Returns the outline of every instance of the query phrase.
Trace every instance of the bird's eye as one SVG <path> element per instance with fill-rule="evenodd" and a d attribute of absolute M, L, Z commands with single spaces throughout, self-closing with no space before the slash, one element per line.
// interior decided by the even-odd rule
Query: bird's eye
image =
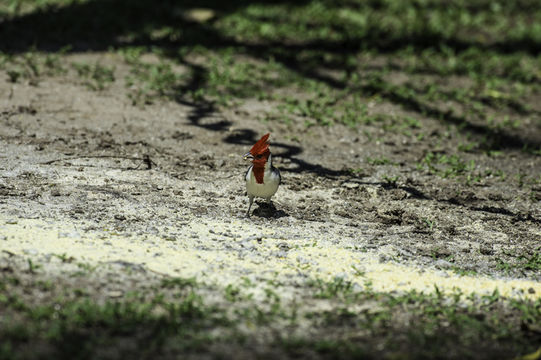
<path fill-rule="evenodd" d="M 260 159 L 264 156 L 260 155 L 257 155 L 256 158 L 258 159 Z"/>

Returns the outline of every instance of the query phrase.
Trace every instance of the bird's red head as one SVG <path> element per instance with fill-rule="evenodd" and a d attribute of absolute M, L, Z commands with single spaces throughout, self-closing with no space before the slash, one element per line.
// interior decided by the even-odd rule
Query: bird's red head
<path fill-rule="evenodd" d="M 271 133 L 266 133 L 260 140 L 256 142 L 248 153 L 244 155 L 244 159 L 250 158 L 253 164 L 253 172 L 256 179 L 257 183 L 263 183 L 264 169 L 270 155 L 269 144 L 268 139 Z"/>

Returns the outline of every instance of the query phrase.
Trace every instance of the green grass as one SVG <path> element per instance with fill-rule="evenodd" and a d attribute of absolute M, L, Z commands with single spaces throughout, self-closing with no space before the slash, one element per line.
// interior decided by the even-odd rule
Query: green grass
<path fill-rule="evenodd" d="M 355 290 L 352 282 L 342 279 L 327 282 L 319 279 L 308 282 L 294 303 L 285 303 L 281 296 L 281 284 L 269 284 L 261 301 L 242 294 L 254 290 L 254 285 L 228 286 L 222 295 L 190 279 L 166 278 L 146 291 L 136 290 L 117 300 L 98 300 L 84 291 L 51 282 L 22 282 L 15 277 L 4 277 L 0 283 L 0 311 L 4 314 L 0 323 L 0 358 L 19 359 L 34 358 L 33 346 L 40 345 L 42 357 L 65 358 L 69 356 L 80 358 L 135 356 L 145 357 L 168 354 L 213 353 L 212 345 L 226 344 L 232 350 L 263 339 L 258 336 L 265 336 L 261 352 L 279 351 L 285 358 L 314 353 L 323 358 L 349 358 L 362 354 L 389 359 L 401 352 L 408 358 L 448 357 L 450 350 L 455 358 L 490 358 L 500 353 L 512 356 L 536 350 L 535 326 L 541 319 L 541 302 L 504 299 L 497 292 L 486 296 L 465 295 L 457 291 L 445 295 L 437 288 L 430 294 L 412 291 L 401 294 L 375 293 L 367 283 L 362 290 Z M 19 290 L 13 291 L 15 285 L 38 291 L 48 300 L 37 303 Z M 312 336 L 305 336 L 296 330 L 304 328 L 309 324 Z M 264 335 L 267 327 L 275 329 L 272 337 Z M 210 292 L 212 301 L 204 298 Z"/>
<path fill-rule="evenodd" d="M 308 284 L 315 289 L 315 297 L 321 299 L 330 299 L 335 298 L 339 296 L 343 298 L 347 298 L 353 294 L 353 290 L 352 283 L 348 281 L 341 278 L 336 278 L 335 280 L 327 282 L 320 279 L 313 280 Z"/>
<path fill-rule="evenodd" d="M 503 254 L 506 255 L 506 258 L 499 258 L 495 259 L 497 262 L 496 268 L 505 272 L 505 273 L 509 273 L 519 271 L 525 271 L 535 273 L 541 271 L 541 256 L 539 252 L 541 248 L 537 248 L 531 253 L 517 255 L 513 253 L 507 252 Z"/>
<path fill-rule="evenodd" d="M 98 91 L 106 88 L 108 84 L 115 81 L 115 71 L 114 67 L 110 67 L 102 65 L 98 62 L 92 64 L 72 62 L 71 66 L 76 72 L 78 77 L 84 79 L 82 83 L 92 90 Z"/>
<path fill-rule="evenodd" d="M 67 73 L 66 67 L 62 64 L 61 56 L 66 52 L 63 49 L 56 54 L 46 54 L 38 52 L 34 48 L 30 48 L 30 50 L 19 56 L 14 56 L 6 54 L 0 54 L 0 64 L 7 75 L 7 80 L 12 83 L 17 83 L 24 80 L 33 85 L 38 85 L 40 79 L 49 76 L 55 76 Z"/>
<path fill-rule="evenodd" d="M 471 172 L 475 168 L 475 164 L 472 160 L 468 162 L 464 161 L 460 157 L 456 155 L 452 155 L 448 156 L 445 154 L 439 154 L 435 155 L 432 153 L 428 153 L 423 161 L 427 166 L 431 170 L 437 171 L 434 163 L 441 164 L 443 169 L 439 171 L 443 177 L 455 176 L 467 172 Z"/>
<path fill-rule="evenodd" d="M 215 18 L 211 23 L 186 24 L 173 17 L 191 7 L 168 3 L 149 9 L 145 1 L 130 2 L 131 12 L 119 19 L 86 1 L 6 1 L 0 9 L 8 18 L 19 14 L 21 8 L 27 9 L 24 14 L 69 5 L 66 15 L 82 15 L 77 11 L 104 11 L 96 26 L 84 20 L 73 30 L 64 46 L 72 45 L 69 39 L 86 38 L 85 32 L 88 27 L 96 27 L 94 38 L 104 42 L 113 34 L 120 34 L 129 40 L 123 45 L 109 44 L 125 52 L 133 52 L 130 41 L 149 39 L 156 43 L 179 42 L 178 52 L 167 47 L 135 47 L 141 53 L 156 52 L 166 58 L 189 67 L 184 84 L 198 81 L 197 88 L 180 95 L 178 87 L 182 79 L 171 73 L 169 65 L 160 64 L 150 68 L 135 59 L 132 80 L 144 83 L 141 97 L 150 89 L 159 97 L 169 93 L 226 104 L 260 93 L 262 97 L 287 85 L 309 90 L 318 96 L 286 105 L 286 112 L 308 117 L 317 124 L 327 125 L 336 122 L 352 125 L 362 123 L 363 96 L 387 98 L 403 101 L 406 106 L 426 106 L 425 101 L 443 100 L 472 101 L 472 111 L 476 105 L 501 107 L 507 105 L 526 109 L 519 96 L 539 89 L 540 72 L 538 58 L 527 51 L 541 40 L 541 30 L 538 26 L 541 10 L 535 1 L 523 1 L 495 6 L 483 0 L 465 3 L 457 1 L 444 5 L 437 1 L 405 1 L 397 3 L 392 1 L 310 1 L 297 4 L 231 3 L 230 7 L 209 1 L 206 6 L 216 9 Z M 397 70 L 414 76 L 428 74 L 441 77 L 464 76 L 472 80 L 474 86 L 441 90 L 437 84 L 420 86 L 415 82 L 402 85 L 392 84 L 392 72 Z M 32 24 L 38 29 L 42 25 L 50 28 L 52 35 L 72 19 L 61 16 L 59 23 L 39 22 Z M 333 72 L 332 76 L 317 73 L 323 68 Z M 193 60 L 194 55 L 205 58 L 195 66 Z M 126 4 L 120 1 L 113 10 L 121 10 Z M 336 98 L 345 98 L 336 103 Z"/>

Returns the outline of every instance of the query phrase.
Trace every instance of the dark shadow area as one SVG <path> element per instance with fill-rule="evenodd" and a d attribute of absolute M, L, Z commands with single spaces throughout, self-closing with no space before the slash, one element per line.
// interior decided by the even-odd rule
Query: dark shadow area
<path fill-rule="evenodd" d="M 253 216 L 261 217 L 266 218 L 280 218 L 290 216 L 286 212 L 282 210 L 278 210 L 273 203 L 261 202 L 255 201 L 258 206 L 257 208 L 253 210 L 252 215 Z"/>
<path fill-rule="evenodd" d="M 405 109 L 417 112 L 445 124 L 452 124 L 458 126 L 464 131 L 480 136 L 485 137 L 485 143 L 483 147 L 490 150 L 499 149 L 523 149 L 524 147 L 537 148 L 541 147 L 541 134 L 533 132 L 524 136 L 507 133 L 502 130 L 492 128 L 486 125 L 477 124 L 469 121 L 464 117 L 455 115 L 452 110 L 443 110 L 439 109 L 435 106 L 421 102 L 414 98 L 402 94 L 387 87 L 383 84 L 376 84 L 372 83 L 361 87 L 361 91 L 368 96 L 377 94 L 396 104 L 400 104 Z"/>
<path fill-rule="evenodd" d="M 232 122 L 224 119 L 221 119 L 217 121 L 205 122 L 204 124 L 204 119 L 208 118 L 217 113 L 212 103 L 192 103 L 185 101 L 178 101 L 185 105 L 191 106 L 193 108 L 190 112 L 187 117 L 191 125 L 203 128 L 207 130 L 214 131 L 226 131 L 232 124 Z"/>
<path fill-rule="evenodd" d="M 411 195 L 411 197 L 415 198 L 416 199 L 427 200 L 431 200 L 431 198 L 425 194 L 423 192 L 412 186 L 408 186 L 406 185 L 404 186 L 400 186 L 399 188 L 405 191 Z"/>
<path fill-rule="evenodd" d="M 280 40 L 240 41 L 223 33 L 213 25 L 215 20 L 255 4 L 265 4 L 295 6 L 306 4 L 311 1 L 259 0 L 203 1 L 97 0 L 62 7 L 50 6 L 29 14 L 11 18 L 0 19 L 0 51 L 13 54 L 34 50 L 46 52 L 56 52 L 67 48 L 70 52 L 103 51 L 131 46 L 142 46 L 148 49 L 156 49 L 189 68 L 191 76 L 187 84 L 177 89 L 179 94 L 176 100 L 195 109 L 188 116 L 190 124 L 212 131 L 223 132 L 233 124 L 227 120 L 204 122 L 217 110 L 211 101 L 188 101 L 183 94 L 205 87 L 208 81 L 208 70 L 203 66 L 190 62 L 178 50 L 183 47 L 200 46 L 217 50 L 232 46 L 240 53 L 266 61 L 271 58 L 302 77 L 325 83 L 336 89 L 348 89 L 351 85 L 345 80 L 340 80 L 320 72 L 320 68 L 350 71 L 355 67 L 348 63 L 348 58 L 367 48 L 381 53 L 390 53 L 412 47 L 417 53 L 432 48 L 435 52 L 444 47 L 458 53 L 474 47 L 480 49 L 504 54 L 513 53 L 525 53 L 537 56 L 541 51 L 541 44 L 536 38 L 519 38 L 503 42 L 496 40 L 481 42 L 475 37 L 444 36 L 430 31 L 402 34 L 388 30 L 383 26 L 361 31 L 349 22 L 334 25 L 333 31 L 339 34 L 342 40 L 320 39 L 295 43 Z M 485 137 L 489 147 L 506 149 L 539 148 L 541 144 L 538 134 L 516 135 L 471 122 L 465 119 L 391 90 L 387 86 L 370 83 L 350 88 L 368 96 L 376 94 L 407 109 L 444 123 L 460 126 L 463 130 Z M 278 149 L 276 156 L 290 158 L 297 167 L 285 171 L 296 172 L 311 172 L 330 177 L 347 175 L 347 171 L 333 170 L 295 158 L 304 151 L 301 147 L 273 142 L 273 147 Z M 243 129 L 223 139 L 226 143 L 248 145 L 258 140 L 251 130 Z M 353 11 L 377 10 L 386 5 L 377 1 L 368 2 L 361 6 L 344 0 L 328 6 L 337 6 Z M 212 9 L 214 18 L 208 21 L 198 21 L 187 16 L 187 11 L 194 8 Z M 171 28 L 179 34 L 178 38 L 163 38 L 153 32 L 164 28 Z M 262 21 L 277 21 L 271 17 L 252 15 Z M 477 9 L 473 7 L 471 11 L 482 11 L 482 7 Z"/>
<path fill-rule="evenodd" d="M 310 172 L 318 175 L 330 178 L 336 178 L 342 176 L 346 176 L 350 174 L 350 172 L 346 170 L 333 170 L 317 164 L 313 164 L 295 157 L 303 152 L 303 147 L 276 142 L 271 140 L 271 148 L 273 152 L 273 157 L 290 159 L 291 163 L 295 164 L 296 168 L 286 168 L 280 169 L 280 171 L 294 173 Z M 249 147 L 253 145 L 259 139 L 261 135 L 250 129 L 238 129 L 232 134 L 227 136 L 223 141 L 230 144 L 241 145 Z M 280 149 L 277 151 L 274 149 Z"/>
<path fill-rule="evenodd" d="M 147 0 L 95 0 L 80 4 L 74 4 L 60 8 L 56 6 L 49 6 L 32 13 L 19 17 L 4 19 L 2 22 L 0 50 L 6 52 L 23 52 L 32 48 L 42 51 L 57 51 L 68 45 L 75 51 L 97 51 L 127 45 L 165 46 L 182 45 L 204 45 L 214 47 L 237 46 L 248 46 L 227 37 L 213 29 L 211 24 L 194 21 L 184 16 L 183 11 L 188 9 L 201 8 L 212 9 L 219 18 L 253 4 L 260 4 L 298 6 L 312 2 L 308 0 L 289 1 L 285 0 L 261 0 L 257 1 L 235 0 L 224 2 L 211 0 L 203 1 L 188 0 L 184 1 L 165 0 L 158 2 Z M 268 42 L 262 46 L 257 46 L 253 49 L 278 49 L 287 50 L 291 56 L 301 50 L 315 50 L 340 54 L 356 52 L 363 49 L 371 49 L 384 53 L 412 47 L 419 50 L 444 47 L 460 52 L 473 47 L 504 53 L 522 52 L 537 55 L 541 52 L 541 43 L 533 38 L 519 38 L 503 42 L 498 40 L 482 42 L 472 37 L 465 39 L 449 36 L 445 37 L 430 31 L 420 32 L 414 36 L 408 33 L 398 36 L 384 27 L 373 28 L 368 31 L 357 32 L 348 22 L 334 26 L 336 32 L 346 35 L 344 41 L 318 40 L 297 44 L 285 44 L 281 42 Z M 150 27 L 156 29 L 164 26 L 170 26 L 183 30 L 183 37 L 177 41 L 166 41 L 149 37 L 147 33 Z M 385 6 L 376 1 L 368 2 L 358 10 L 356 4 L 345 1 L 329 2 L 328 6 L 340 7 L 353 11 L 368 11 L 380 9 Z M 261 21 L 273 21 L 272 17 L 258 16 Z M 523 7 L 523 13 L 527 15 L 528 9 Z M 448 7 L 443 2 L 438 8 Z M 481 7 L 476 11 L 487 10 Z"/>

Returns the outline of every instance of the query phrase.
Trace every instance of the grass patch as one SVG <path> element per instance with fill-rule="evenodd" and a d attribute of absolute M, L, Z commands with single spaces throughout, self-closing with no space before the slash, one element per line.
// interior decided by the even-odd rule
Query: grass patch
<path fill-rule="evenodd" d="M 422 160 L 417 165 L 417 169 L 420 170 L 426 169 L 429 173 L 437 175 L 443 178 L 451 178 L 460 177 L 464 178 L 466 183 L 470 184 L 473 182 L 479 182 L 483 176 L 477 172 L 475 172 L 476 167 L 475 160 L 472 159 L 468 161 L 465 160 L 457 154 L 446 155 L 448 154 L 428 152 Z M 490 176 L 492 174 L 485 174 L 486 176 Z"/>
<path fill-rule="evenodd" d="M 76 72 L 79 78 L 84 79 L 83 84 L 92 90 L 97 91 L 104 90 L 107 86 L 109 84 L 115 81 L 115 71 L 114 67 L 110 67 L 103 65 L 98 62 L 92 64 L 73 62 L 71 65 Z"/>
<path fill-rule="evenodd" d="M 430 294 L 413 291 L 402 294 L 374 293 L 369 283 L 357 289 L 351 281 L 338 278 L 330 282 L 317 279 L 308 282 L 294 301 L 283 301 L 283 285 L 270 283 L 263 290 L 262 297 L 246 296 L 246 292 L 255 291 L 255 284 L 230 285 L 223 291 L 202 286 L 192 279 L 165 278 L 147 290 L 137 289 L 117 300 L 101 300 L 83 289 L 62 286 L 58 282 L 39 280 L 35 283 L 3 277 L 0 283 L 0 310 L 4 314 L 0 324 L 0 353 L 2 358 L 19 359 L 34 358 L 37 345 L 44 357 L 64 358 L 68 356 L 82 358 L 140 356 L 206 354 L 217 355 L 214 351 L 227 343 L 227 349 L 243 348 L 248 343 L 258 342 L 263 353 L 277 351 L 285 358 L 313 354 L 318 358 L 348 358 L 361 354 L 382 358 L 392 358 L 398 353 L 409 354 L 408 358 L 431 357 L 446 357 L 451 350 L 456 358 L 489 358 L 499 353 L 511 356 L 534 351 L 538 340 L 534 329 L 541 319 L 541 301 L 507 300 L 496 292 L 489 296 L 464 295 L 458 291 L 444 295 L 438 288 Z M 39 291 L 48 300 L 37 303 L 24 294 Z M 308 325 L 312 336 L 305 336 L 302 330 Z M 275 335 L 268 337 L 265 329 L 273 329 Z"/>
<path fill-rule="evenodd" d="M 497 263 L 496 268 L 505 272 L 510 273 L 514 271 L 524 271 L 536 273 L 541 270 L 541 257 L 539 253 L 539 249 L 529 254 L 522 254 L 518 257 L 513 253 L 504 253 L 509 257 L 514 260 L 508 260 L 509 258 L 505 260 L 501 258 L 496 259 Z"/>

